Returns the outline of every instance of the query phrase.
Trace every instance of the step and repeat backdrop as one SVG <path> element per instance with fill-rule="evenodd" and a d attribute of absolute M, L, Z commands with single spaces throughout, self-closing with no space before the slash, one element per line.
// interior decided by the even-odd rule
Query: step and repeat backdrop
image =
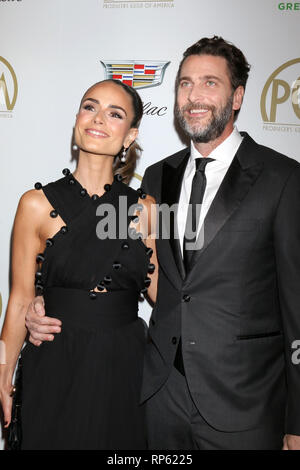
<path fill-rule="evenodd" d="M 19 197 L 37 181 L 44 183 L 61 178 L 61 170 L 66 167 L 74 171 L 76 162 L 72 156 L 72 134 L 75 117 L 82 94 L 90 85 L 107 77 L 121 79 L 138 89 L 144 104 L 144 115 L 139 138 L 143 151 L 132 186 L 137 188 L 147 166 L 182 148 L 184 144 L 176 133 L 173 116 L 175 75 L 183 52 L 190 45 L 205 36 L 221 35 L 241 49 L 252 66 L 243 106 L 237 124 L 238 130 L 247 130 L 254 139 L 300 161 L 300 73 L 299 34 L 300 3 L 271 0 L 215 0 L 209 2 L 205 0 L 84 0 L 0 0 L 0 177 L 1 183 L 0 202 L 1 206 L 0 217 L 0 328 L 3 322 L 9 291 L 9 266 L 12 226 Z M 140 314 L 147 322 L 151 311 L 144 301 L 140 307 Z"/>

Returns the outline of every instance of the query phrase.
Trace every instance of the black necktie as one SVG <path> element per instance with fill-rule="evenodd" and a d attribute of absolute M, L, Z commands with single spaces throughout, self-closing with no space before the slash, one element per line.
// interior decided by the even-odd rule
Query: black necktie
<path fill-rule="evenodd" d="M 191 263 L 195 249 L 200 249 L 197 246 L 197 230 L 199 222 L 201 206 L 206 186 L 205 168 L 208 163 L 215 160 L 213 158 L 199 158 L 195 159 L 196 169 L 193 179 L 189 204 L 186 223 L 183 245 L 183 255 L 186 272 L 188 272 L 191 266 Z"/>
<path fill-rule="evenodd" d="M 195 174 L 193 178 L 186 225 L 184 238 L 183 249 L 184 261 L 186 272 L 188 272 L 190 268 L 192 259 L 195 249 L 197 249 L 196 243 L 197 237 L 197 229 L 201 212 L 196 210 L 197 205 L 202 204 L 204 194 L 206 186 L 205 168 L 208 163 L 215 160 L 213 158 L 198 158 L 195 160 L 196 168 Z M 182 354 L 182 341 L 180 337 L 174 361 L 174 366 L 184 377 L 185 373 Z M 194 242 L 194 249 L 188 249 L 188 244 L 190 244 Z"/>

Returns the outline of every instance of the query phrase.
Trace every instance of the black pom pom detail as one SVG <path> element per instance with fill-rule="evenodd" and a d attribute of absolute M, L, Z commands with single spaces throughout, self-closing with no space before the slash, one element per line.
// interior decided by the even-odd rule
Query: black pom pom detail
<path fill-rule="evenodd" d="M 40 263 L 44 262 L 45 258 L 43 254 L 41 253 L 39 253 L 36 258 L 36 262 L 39 263 Z"/>
<path fill-rule="evenodd" d="M 155 269 L 155 265 L 153 263 L 149 263 L 148 267 L 148 271 L 151 275 L 153 273 Z"/>
<path fill-rule="evenodd" d="M 117 173 L 117 175 L 116 173 L 114 177 L 115 181 L 116 181 L 120 182 L 124 180 L 123 179 L 122 175 Z"/>
<path fill-rule="evenodd" d="M 137 189 L 137 191 L 139 194 L 141 199 L 145 199 L 147 196 L 147 195 L 142 188 L 138 188 L 140 189 Z"/>
<path fill-rule="evenodd" d="M 54 244 L 54 242 L 52 238 L 50 238 L 46 240 L 46 246 L 48 247 L 52 247 Z"/>
<path fill-rule="evenodd" d="M 68 176 L 70 174 L 70 170 L 67 168 L 66 168 L 62 170 L 62 172 L 64 176 Z"/>
<path fill-rule="evenodd" d="M 98 283 L 97 286 L 96 286 L 99 291 L 101 291 L 105 290 L 105 287 L 102 281 Z"/>
<path fill-rule="evenodd" d="M 38 295 L 42 295 L 44 288 L 42 285 L 38 284 L 36 284 L 36 286 L 35 284 L 36 290 L 38 294 Z"/>
<path fill-rule="evenodd" d="M 112 282 L 112 278 L 109 276 L 105 276 L 104 279 L 104 284 L 108 285 Z"/>
<path fill-rule="evenodd" d="M 121 263 L 118 262 L 114 262 L 113 265 L 113 269 L 118 269 L 122 267 Z"/>
<path fill-rule="evenodd" d="M 42 184 L 40 182 L 36 182 L 38 183 L 35 183 L 34 187 L 36 190 L 40 190 L 42 188 Z"/>
<path fill-rule="evenodd" d="M 153 253 L 153 249 L 149 247 L 146 247 L 146 254 L 150 257 L 151 257 Z"/>

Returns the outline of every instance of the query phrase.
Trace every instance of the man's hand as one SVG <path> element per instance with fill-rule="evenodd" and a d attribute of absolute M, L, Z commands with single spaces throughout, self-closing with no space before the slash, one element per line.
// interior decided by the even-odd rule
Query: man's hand
<path fill-rule="evenodd" d="M 283 444 L 284 442 L 283 449 L 284 450 L 300 450 L 300 436 L 296 435 L 290 435 L 288 434 L 284 436 Z"/>
<path fill-rule="evenodd" d="M 43 341 L 53 341 L 54 337 L 53 333 L 60 333 L 62 324 L 60 320 L 53 318 L 45 316 L 44 300 L 42 296 L 37 296 L 30 304 L 27 311 L 25 319 L 25 323 L 28 330 L 30 334 L 29 341 L 36 346 L 40 346 Z"/>

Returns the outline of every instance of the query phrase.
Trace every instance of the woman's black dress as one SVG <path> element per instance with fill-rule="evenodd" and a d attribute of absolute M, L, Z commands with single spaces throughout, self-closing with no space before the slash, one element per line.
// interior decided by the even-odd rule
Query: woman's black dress
<path fill-rule="evenodd" d="M 90 196 L 70 173 L 63 178 L 42 188 L 53 209 L 49 217 L 61 216 L 65 224 L 53 238 L 48 240 L 44 253 L 39 255 L 37 261 L 41 265 L 36 277 L 36 284 L 45 301 L 46 315 L 62 319 L 62 332 L 56 335 L 53 342 L 44 342 L 39 348 L 27 343 L 22 353 L 23 383 L 22 414 L 22 449 L 146 449 L 144 409 L 139 403 L 146 329 L 144 321 L 137 316 L 140 293 L 144 292 L 150 281 L 146 274 L 154 268 L 150 262 L 151 250 L 147 250 L 141 239 L 135 237 L 133 232 L 129 237 L 127 230 L 132 219 L 127 213 L 127 207 L 137 204 L 140 194 L 123 183 L 116 176 L 112 185 L 106 185 L 104 196 Z M 110 233 L 108 238 L 99 240 L 98 236 L 101 228 L 107 231 L 113 229 L 114 224 L 107 225 L 107 213 L 116 213 L 116 234 Z M 108 292 L 95 292 L 96 285 L 100 291 L 105 288 Z"/>

